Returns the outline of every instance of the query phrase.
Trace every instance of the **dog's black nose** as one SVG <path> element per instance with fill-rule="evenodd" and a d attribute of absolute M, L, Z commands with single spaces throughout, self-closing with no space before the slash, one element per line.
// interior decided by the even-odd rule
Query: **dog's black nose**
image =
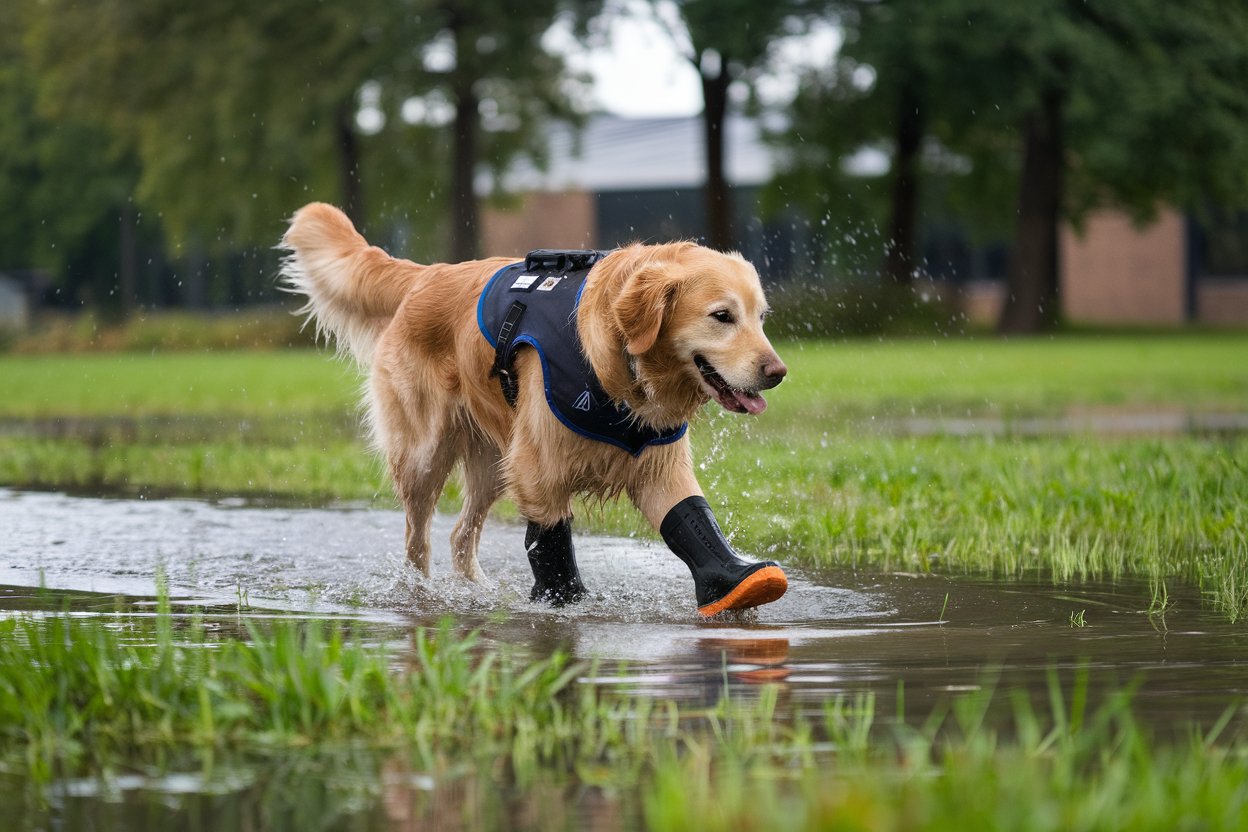
<path fill-rule="evenodd" d="M 779 357 L 774 355 L 760 366 L 760 374 L 763 380 L 762 388 L 766 389 L 773 388 L 781 382 L 787 374 L 787 367 Z"/>

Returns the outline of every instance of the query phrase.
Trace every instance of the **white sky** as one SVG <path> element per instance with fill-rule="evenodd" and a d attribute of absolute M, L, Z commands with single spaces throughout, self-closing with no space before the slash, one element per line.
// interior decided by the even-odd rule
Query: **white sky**
<path fill-rule="evenodd" d="M 596 33 L 594 46 L 587 49 L 558 27 L 548 34 L 547 46 L 563 50 L 571 70 L 589 73 L 593 80 L 592 99 L 602 110 L 622 116 L 639 117 L 693 116 L 702 110 L 700 83 L 697 72 L 686 56 L 690 48 L 673 2 L 659 2 L 657 8 L 646 0 L 613 0 L 609 26 Z M 840 32 L 829 23 L 814 24 L 809 33 L 777 39 L 773 47 L 772 70 L 758 80 L 759 93 L 767 103 L 782 104 L 794 95 L 797 68 L 828 65 L 841 42 Z M 733 90 L 739 97 L 744 90 Z"/>
<path fill-rule="evenodd" d="M 589 45 L 577 41 L 563 22 L 556 23 L 542 40 L 546 49 L 563 53 L 570 70 L 591 78 L 588 94 L 592 108 L 625 117 L 692 117 L 702 112 L 702 100 L 699 76 L 687 56 L 692 51 L 675 5 L 671 0 L 607 0 L 608 13 L 597 22 Z M 841 42 L 841 32 L 829 23 L 815 23 L 805 33 L 777 38 L 772 47 L 768 67 L 756 80 L 756 89 L 764 103 L 783 107 L 795 94 L 798 72 L 804 68 L 828 66 Z M 401 115 L 407 122 L 448 123 L 453 116 L 452 103 L 439 93 L 405 102 Z M 380 87 L 366 84 L 362 90 L 357 122 L 364 133 L 373 134 L 382 129 L 387 117 L 380 107 Z M 424 61 L 432 68 L 443 68 L 454 61 L 452 45 L 436 41 L 425 48 Z M 744 98 L 746 87 L 738 83 L 729 92 L 738 102 Z"/>

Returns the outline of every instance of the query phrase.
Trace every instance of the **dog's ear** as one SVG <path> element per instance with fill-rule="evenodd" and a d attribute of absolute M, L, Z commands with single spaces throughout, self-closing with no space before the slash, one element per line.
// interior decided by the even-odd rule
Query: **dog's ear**
<path fill-rule="evenodd" d="M 666 310 L 672 299 L 675 288 L 675 282 L 668 273 L 665 264 L 650 264 L 628 278 L 614 306 L 614 311 L 616 322 L 624 336 L 626 349 L 629 354 L 639 356 L 650 350 L 657 340 Z"/>

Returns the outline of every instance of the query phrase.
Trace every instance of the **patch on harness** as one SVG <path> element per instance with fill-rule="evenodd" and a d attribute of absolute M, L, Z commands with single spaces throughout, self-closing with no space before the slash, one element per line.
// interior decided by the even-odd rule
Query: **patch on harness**
<path fill-rule="evenodd" d="M 540 275 L 524 273 L 521 273 L 512 284 L 510 288 L 515 291 L 528 290 L 532 287 L 533 283 L 539 279 Z"/>
<path fill-rule="evenodd" d="M 552 291 L 564 278 L 561 277 L 549 276 L 537 287 L 537 291 Z"/>

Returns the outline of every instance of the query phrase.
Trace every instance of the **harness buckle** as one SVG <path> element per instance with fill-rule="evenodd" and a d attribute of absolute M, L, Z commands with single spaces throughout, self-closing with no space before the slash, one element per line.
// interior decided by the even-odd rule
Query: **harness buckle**
<path fill-rule="evenodd" d="M 519 387 L 518 379 L 512 371 L 508 355 L 517 330 L 517 326 L 527 307 L 521 301 L 514 301 L 501 326 L 495 340 L 495 356 L 490 376 L 498 376 L 504 397 L 510 407 L 514 408 L 518 397 Z"/>

